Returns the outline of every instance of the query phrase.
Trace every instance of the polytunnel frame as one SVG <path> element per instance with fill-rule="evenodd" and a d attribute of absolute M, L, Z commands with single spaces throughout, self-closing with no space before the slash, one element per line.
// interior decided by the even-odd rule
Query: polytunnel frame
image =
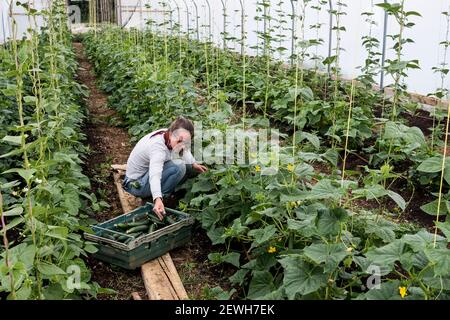
<path fill-rule="evenodd" d="M 331 57 L 332 47 L 332 42 L 333 24 L 333 12 L 332 14 L 333 9 L 333 5 L 332 0 L 328 0 L 329 6 L 329 30 L 328 49 L 328 58 Z M 330 78 L 331 74 L 330 76 L 331 69 L 331 64 L 328 64 L 327 69 L 327 73 Z"/>
<path fill-rule="evenodd" d="M 379 82 L 381 92 L 384 88 L 384 71 L 385 63 L 386 47 L 387 31 L 388 15 L 387 11 L 384 11 L 383 33 L 382 46 L 382 53 L 380 71 L 380 84 Z M 388 1 L 384 0 L 384 3 L 388 3 Z"/>
<path fill-rule="evenodd" d="M 203 0 L 206 2 L 208 9 L 208 40 L 211 44 L 211 38 L 212 34 L 211 30 L 212 25 L 211 8 L 209 1 L 210 0 Z"/>
<path fill-rule="evenodd" d="M 198 8 L 197 4 L 195 0 L 191 0 L 194 5 L 195 12 L 196 18 L 196 27 L 197 41 L 200 41 L 199 30 L 199 19 Z"/>
<path fill-rule="evenodd" d="M 177 22 L 178 28 L 178 36 L 180 36 L 181 20 L 180 8 L 176 0 L 166 0 L 167 1 L 170 3 L 170 1 L 174 1 L 173 2 L 175 5 L 175 7 L 177 11 L 177 15 L 178 23 Z M 173 19 L 172 15 L 171 14 L 171 19 Z M 173 29 L 173 27 L 170 28 Z"/>
<path fill-rule="evenodd" d="M 389 19 L 389 14 L 384 10 L 383 27 L 383 33 L 381 39 L 382 45 L 380 67 L 380 74 L 378 82 L 380 90 L 384 90 L 385 84 L 385 69 L 387 45 L 387 26 Z M 293 65 L 296 44 L 295 39 L 295 19 L 296 11 L 294 2 L 299 0 L 289 0 L 291 5 L 291 50 L 290 65 Z M 328 57 L 332 56 L 333 34 L 333 25 L 334 21 L 332 12 L 333 8 L 333 0 L 328 0 L 329 12 L 328 52 Z M 223 18 L 222 43 L 224 49 L 226 49 L 228 44 L 227 37 L 227 24 L 228 20 L 226 0 L 220 0 L 222 5 Z M 239 0 L 241 11 L 241 55 L 245 54 L 245 30 L 244 23 L 245 17 L 244 0 Z M 134 9 L 127 21 L 122 21 L 122 10 L 119 10 L 118 14 L 121 18 L 117 20 L 121 28 L 125 28 L 129 23 L 142 1 L 143 0 L 139 0 L 134 7 Z M 186 15 L 187 37 L 189 40 L 190 36 L 190 11 L 189 6 L 186 0 L 182 0 L 186 8 Z M 198 6 L 196 0 L 191 0 L 194 6 L 196 17 L 196 28 L 197 40 L 200 40 L 199 31 L 199 23 Z M 205 0 L 208 7 L 209 35 L 208 39 L 211 40 L 212 32 L 212 25 L 211 21 L 212 17 L 211 10 L 211 6 L 209 0 Z M 176 0 L 172 0 L 176 3 L 178 14 L 179 32 L 180 36 L 182 32 L 181 13 L 181 9 Z M 2 33 L 6 44 L 7 19 L 2 19 Z M 171 30 L 173 30 L 173 11 L 169 3 L 170 0 L 167 0 L 171 18 Z M 328 74 L 330 74 L 331 65 L 327 65 Z M 391 3 L 387 0 L 384 0 L 383 3 Z M 10 1 L 11 5 L 14 2 Z"/>
<path fill-rule="evenodd" d="M 245 17 L 244 0 L 239 0 L 239 1 L 241 8 L 241 55 L 244 55 L 245 53 L 245 25 L 244 27 Z M 244 66 L 245 64 L 245 58 L 244 60 Z"/>
<path fill-rule="evenodd" d="M 226 20 L 227 15 L 226 10 L 226 6 L 224 0 L 220 0 L 222 4 L 222 8 L 223 14 L 222 12 L 223 20 L 223 30 L 222 34 L 223 38 L 222 40 L 223 44 L 223 49 L 226 50 L 227 48 L 227 34 L 226 30 L 227 22 L 227 18 Z"/>
<path fill-rule="evenodd" d="M 186 13 L 187 17 L 186 15 L 187 29 L 187 38 L 189 41 L 190 35 L 190 29 L 189 12 L 189 8 L 186 0 L 182 0 L 185 5 L 186 9 Z"/>
<path fill-rule="evenodd" d="M 163 3 L 168 6 L 170 17 L 170 33 L 172 37 L 173 35 L 173 10 L 170 4 L 170 0 L 165 0 L 160 2 Z M 165 16 L 165 9 L 164 11 L 164 18 Z M 164 25 L 165 23 L 165 17 L 164 19 Z"/>
<path fill-rule="evenodd" d="M 290 0 L 291 8 L 291 51 L 290 64 L 292 68 L 294 60 L 295 42 L 295 21 L 296 13 L 294 3 L 294 1 L 299 1 L 297 0 Z"/>

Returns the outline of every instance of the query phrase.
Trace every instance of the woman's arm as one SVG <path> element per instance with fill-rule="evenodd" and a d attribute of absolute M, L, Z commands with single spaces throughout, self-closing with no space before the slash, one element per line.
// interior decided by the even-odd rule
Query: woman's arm
<path fill-rule="evenodd" d="M 164 150 L 159 150 L 157 149 L 152 151 L 149 164 L 149 177 L 150 189 L 152 194 L 153 200 L 155 205 L 153 210 L 158 216 L 162 220 L 165 213 L 164 205 L 162 200 L 161 181 L 162 173 L 165 160 L 166 156 Z"/>
<path fill-rule="evenodd" d="M 200 173 L 206 172 L 208 170 L 207 167 L 199 164 L 197 164 L 195 159 L 190 151 L 191 150 L 185 150 L 183 157 L 183 161 L 184 160 L 186 164 L 192 164 L 193 169 Z"/>

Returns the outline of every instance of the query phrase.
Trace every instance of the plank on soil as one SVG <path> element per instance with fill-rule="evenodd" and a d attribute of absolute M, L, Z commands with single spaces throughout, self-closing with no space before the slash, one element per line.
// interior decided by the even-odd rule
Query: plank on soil
<path fill-rule="evenodd" d="M 158 258 L 148 262 L 141 266 L 141 272 L 147 293 L 150 300 L 183 300 L 188 299 L 188 296 L 169 253 L 166 254 Z M 126 169 L 126 165 L 112 165 L 114 180 L 119 196 L 124 213 L 129 212 L 142 205 L 142 200 L 131 195 L 123 190 L 122 185 L 122 177 L 125 173 Z"/>

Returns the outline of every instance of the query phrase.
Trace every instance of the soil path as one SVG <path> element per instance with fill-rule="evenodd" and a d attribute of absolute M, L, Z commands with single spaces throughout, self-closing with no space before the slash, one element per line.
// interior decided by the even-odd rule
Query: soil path
<path fill-rule="evenodd" d="M 84 130 L 90 151 L 89 156 L 84 168 L 86 175 L 90 178 L 92 187 L 91 192 L 95 193 L 98 199 L 105 201 L 111 206 L 96 214 L 95 219 L 100 222 L 108 220 L 123 213 L 117 193 L 115 189 L 109 164 L 119 164 L 126 163 L 128 156 L 132 149 L 129 143 L 130 139 L 125 129 L 111 125 L 110 122 L 120 119 L 114 110 L 107 108 L 107 96 L 98 89 L 92 66 L 85 55 L 83 45 L 79 43 L 73 43 L 79 65 L 78 74 L 78 81 L 89 89 L 90 95 L 85 101 L 89 114 Z M 92 280 L 99 283 L 103 287 L 110 288 L 117 291 L 117 296 L 99 296 L 98 299 L 130 299 L 132 292 L 137 291 L 143 299 L 147 298 L 145 289 L 139 269 L 135 271 L 127 271 L 93 259 L 89 259 L 88 263 L 92 271 Z"/>
<path fill-rule="evenodd" d="M 125 128 L 121 126 L 121 118 L 116 112 L 107 106 L 107 95 L 97 88 L 96 79 L 92 65 L 85 54 L 83 43 L 73 43 L 79 67 L 77 78 L 78 82 L 84 85 L 89 89 L 90 95 L 85 101 L 89 114 L 84 130 L 87 137 L 87 143 L 91 152 L 83 172 L 90 178 L 92 187 L 91 192 L 95 193 L 98 199 L 106 202 L 111 206 L 97 213 L 95 219 L 99 222 L 108 220 L 123 213 L 118 195 L 114 186 L 114 182 L 110 164 L 125 164 L 133 146 L 130 143 L 130 138 Z M 210 289 L 218 285 L 224 289 L 228 289 L 227 278 L 232 274 L 231 270 L 213 266 L 208 263 L 207 255 L 214 250 L 209 239 L 203 230 L 197 228 L 192 240 L 188 245 L 170 252 L 173 260 L 189 296 L 196 299 L 212 298 Z M 135 271 L 129 271 L 89 258 L 88 263 L 92 270 L 92 280 L 97 282 L 103 287 L 110 288 L 117 291 L 117 296 L 99 296 L 98 299 L 131 299 L 131 292 L 138 292 L 143 299 L 148 299 L 139 268 Z"/>

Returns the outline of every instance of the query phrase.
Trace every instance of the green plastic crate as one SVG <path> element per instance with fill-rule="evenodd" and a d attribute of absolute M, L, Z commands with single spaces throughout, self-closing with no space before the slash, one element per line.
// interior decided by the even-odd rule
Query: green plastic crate
<path fill-rule="evenodd" d="M 142 219 L 148 212 L 152 213 L 153 207 L 152 202 L 147 204 L 132 211 L 97 225 L 91 227 L 96 234 L 84 233 L 85 239 L 96 243 L 98 251 L 92 255 L 98 259 L 121 267 L 127 269 L 132 270 L 151 260 L 163 255 L 173 249 L 182 246 L 191 240 L 194 219 L 188 215 L 182 212 L 168 208 L 166 208 L 167 214 L 178 216 L 179 221 L 155 231 L 149 234 L 145 234 L 131 241 L 127 244 L 107 238 L 105 235 L 111 235 L 118 232 L 113 230 L 114 224 L 130 222 L 136 220 Z"/>

